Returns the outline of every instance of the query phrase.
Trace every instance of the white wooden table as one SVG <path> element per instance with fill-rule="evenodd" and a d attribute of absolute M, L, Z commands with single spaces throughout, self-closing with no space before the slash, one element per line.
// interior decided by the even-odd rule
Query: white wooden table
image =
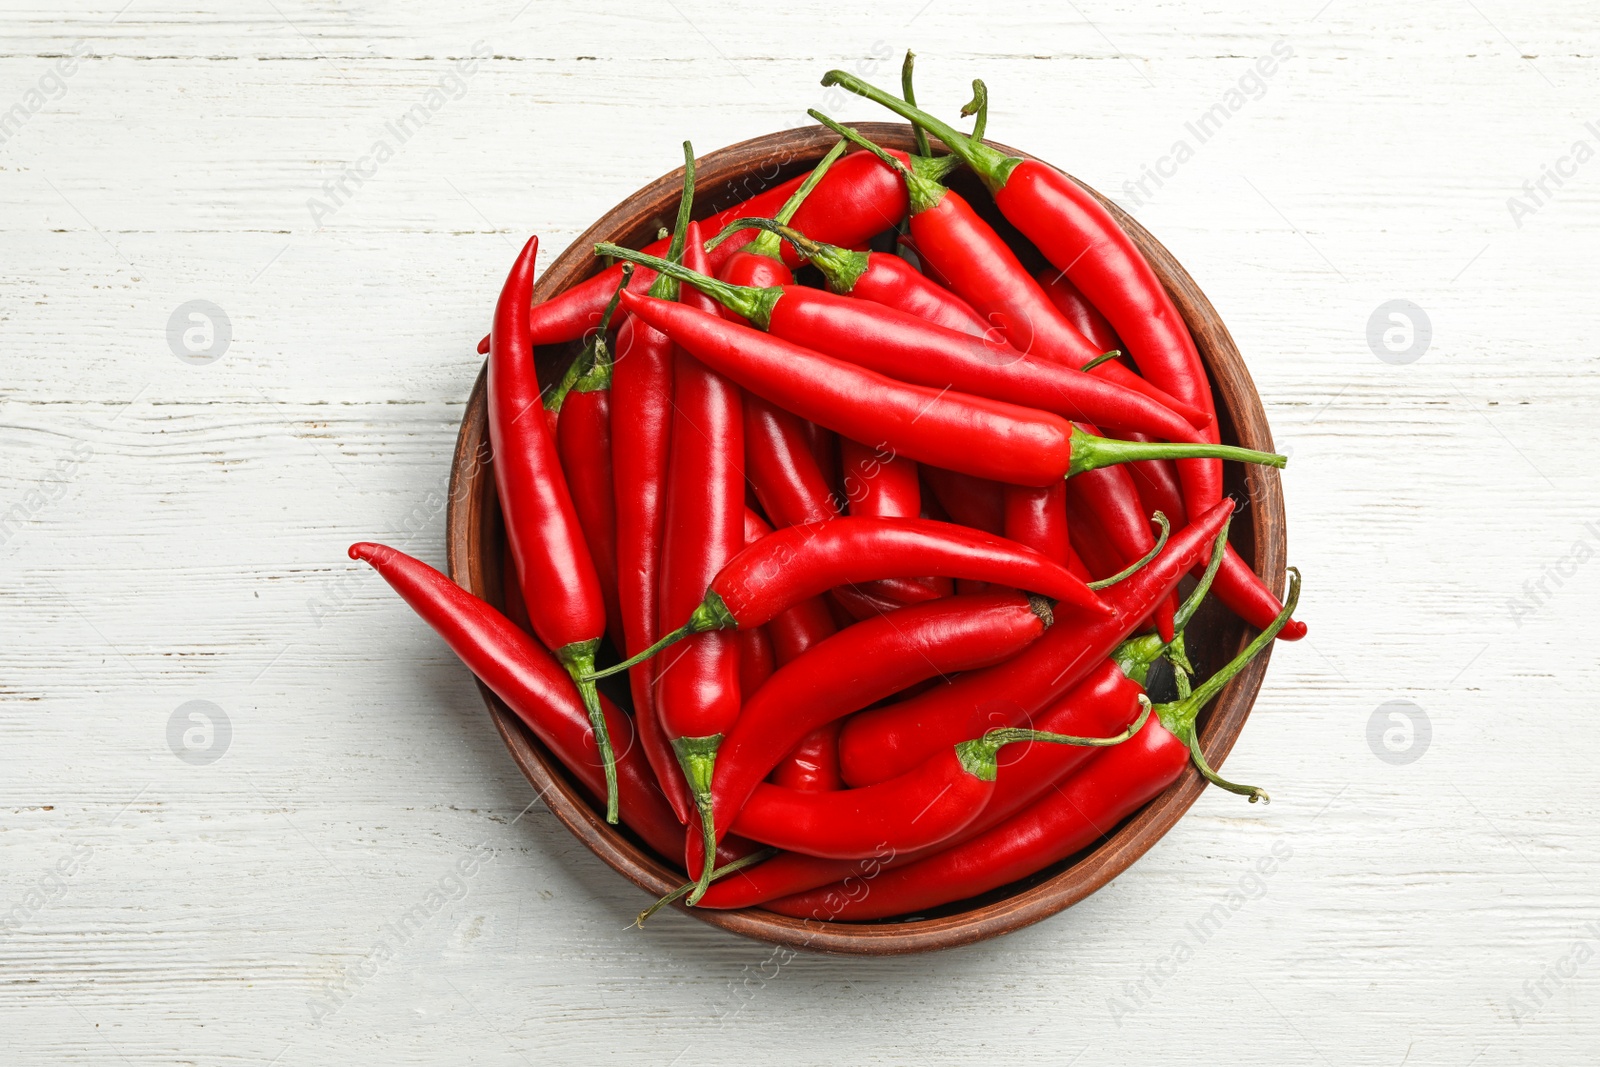
<path fill-rule="evenodd" d="M 1600 839 L 1594 765 L 1600 478 L 1595 469 L 1600 257 L 1600 14 L 1578 0 L 1260 4 L 1249 14 L 1193 3 L 878 4 L 521 3 L 384 5 L 278 0 L 29 5 L 7 0 L 0 24 L 0 359 L 0 619 L 0 1060 L 8 1064 L 1035 1063 L 1591 1064 L 1600 1059 Z M 906 46 L 920 52 L 921 96 L 949 115 L 978 75 L 993 91 L 992 135 L 1042 154 L 1124 201 L 1188 266 L 1232 326 L 1292 462 L 1284 480 L 1311 638 L 1280 650 L 1229 771 L 1273 789 L 1265 810 L 1214 791 L 1146 858 L 1101 894 L 1053 920 L 997 941 L 926 958 L 772 960 L 768 950 L 670 913 L 642 932 L 625 928 L 643 896 L 582 850 L 542 808 L 494 734 L 467 673 L 379 581 L 343 556 L 352 539 L 382 538 L 441 564 L 446 466 L 496 288 L 519 241 L 538 231 L 548 261 L 600 212 L 675 164 L 685 136 L 703 151 L 804 120 L 808 105 L 860 120 L 882 113 L 819 89 L 822 71 L 840 65 L 890 83 Z M 222 310 L 230 336 L 180 317 L 175 353 L 168 319 L 194 300 Z M 1221 903 L 1227 923 L 1202 939 L 1192 924 Z M 1379 310 L 1397 299 L 1417 307 L 1408 326 Z M 1268 879 L 1249 873 L 1273 851 L 1288 857 Z"/>

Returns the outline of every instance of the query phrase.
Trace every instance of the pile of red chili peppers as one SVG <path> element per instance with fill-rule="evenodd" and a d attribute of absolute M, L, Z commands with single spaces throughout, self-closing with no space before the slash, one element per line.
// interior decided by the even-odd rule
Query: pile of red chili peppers
<path fill-rule="evenodd" d="M 914 916 L 997 889 L 1081 853 L 1193 767 L 1213 783 L 1258 801 L 1264 792 L 1222 780 L 1202 756 L 1196 720 L 1209 701 L 1274 638 L 1299 638 L 1297 572 L 1282 603 L 1227 544 L 1233 502 L 1223 496 L 1223 461 L 1283 465 L 1283 457 L 1222 444 L 1207 373 L 1179 311 L 1134 243 L 1090 193 L 1046 164 L 1004 156 L 982 141 L 988 93 L 978 81 L 967 136 L 914 106 L 909 53 L 898 97 L 835 70 L 823 80 L 880 103 L 914 124 L 917 152 L 888 151 L 813 111 L 841 140 L 810 172 L 697 221 L 690 145 L 675 228 L 641 251 L 603 243 L 594 251 L 615 261 L 585 282 L 533 305 L 536 238 L 529 240 L 502 287 L 487 344 L 488 423 L 510 564 L 499 610 L 413 558 L 379 544 L 352 545 L 549 748 L 606 813 L 685 872 L 687 904 L 844 921 Z M 1259 631 L 1233 661 L 1194 683 L 1183 632 L 1208 592 Z M 1007 239 L 943 179 L 963 165 L 979 178 L 1014 235 Z M 577 354 L 558 384 L 540 385 L 535 348 L 566 345 Z M 1154 705 L 1144 686 L 1162 660 L 1178 699 Z"/>

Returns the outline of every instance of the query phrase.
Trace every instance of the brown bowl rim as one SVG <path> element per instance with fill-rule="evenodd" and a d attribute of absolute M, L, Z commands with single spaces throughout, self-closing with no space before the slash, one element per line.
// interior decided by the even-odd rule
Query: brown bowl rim
<path fill-rule="evenodd" d="M 951 948 L 998 936 L 1057 914 L 1108 884 L 1164 836 L 1204 790 L 1204 780 L 1190 767 L 1178 781 L 1055 875 L 994 902 L 942 918 L 862 924 L 793 919 L 757 908 L 732 911 L 680 908 L 706 923 L 760 941 L 804 951 L 856 955 L 892 955 Z M 1255 449 L 1272 450 L 1271 432 L 1249 372 L 1221 318 L 1190 275 L 1146 229 L 1107 198 L 1080 181 L 1111 213 L 1149 260 L 1183 314 L 1213 381 L 1225 439 Z M 479 688 L 511 756 L 557 819 L 603 861 L 654 899 L 676 887 L 682 879 L 628 833 L 606 825 L 579 788 L 514 714 L 480 682 Z M 481 369 L 466 406 L 453 460 L 446 532 L 450 575 L 463 587 L 498 604 L 498 591 L 486 588 L 482 539 L 492 532 L 493 479 L 478 457 L 487 453 L 485 378 Z M 698 158 L 697 218 L 707 213 L 699 202 L 736 182 L 748 182 L 754 166 L 773 170 L 745 195 L 820 158 L 836 141 L 835 135 L 819 125 L 756 137 Z M 544 270 L 535 287 L 535 301 L 546 300 L 593 273 L 596 264 L 589 250 L 598 240 L 625 240 L 653 220 L 672 216 L 684 174 L 681 166 L 636 192 L 604 215 Z M 1245 556 L 1280 596 L 1285 576 L 1286 535 L 1281 484 L 1276 470 L 1252 466 L 1242 482 L 1253 550 Z M 1203 720 L 1200 744 L 1210 764 L 1220 766 L 1242 729 L 1263 681 L 1270 649 L 1226 687 Z M 890 148 L 910 149 L 913 143 L 909 126 L 890 123 L 854 123 L 865 135 Z M 1006 154 L 1037 158 L 995 142 L 987 142 Z M 1242 622 L 1229 647 L 1245 641 Z"/>

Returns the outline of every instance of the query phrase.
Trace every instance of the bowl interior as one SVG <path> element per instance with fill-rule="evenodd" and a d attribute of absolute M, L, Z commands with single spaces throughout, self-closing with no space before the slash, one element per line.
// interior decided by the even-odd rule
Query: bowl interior
<path fill-rule="evenodd" d="M 1056 914 L 1097 890 L 1130 865 L 1166 833 L 1203 790 L 1204 781 L 1191 767 L 1180 780 L 1092 847 L 1025 880 L 921 916 L 868 923 L 804 921 L 757 909 L 734 911 L 685 910 L 704 922 L 747 936 L 807 951 L 878 955 L 926 951 L 987 939 Z M 447 533 L 450 574 L 462 586 L 500 607 L 509 566 L 488 444 L 485 380 L 481 372 L 466 408 L 453 463 Z M 518 765 L 558 818 L 600 858 L 655 898 L 678 886 L 683 876 L 624 829 L 606 825 L 579 786 L 510 711 L 479 683 L 493 720 Z M 1258 395 L 1228 332 L 1205 296 L 1171 255 L 1135 221 L 1101 197 L 1150 262 L 1186 320 L 1211 378 L 1223 441 L 1270 451 L 1272 438 Z M 836 135 L 817 125 L 761 137 L 710 154 L 697 161 L 696 219 L 718 211 L 808 169 L 834 144 Z M 534 299 L 548 299 L 601 269 L 589 250 L 600 240 L 639 248 L 672 222 L 682 182 L 681 168 L 649 184 L 602 217 L 541 273 Z M 1228 464 L 1226 490 L 1246 505 L 1232 525 L 1232 544 L 1278 593 L 1282 592 L 1286 547 L 1281 487 L 1275 469 Z M 1244 725 L 1266 669 L 1270 648 L 1228 686 L 1202 718 L 1201 745 L 1212 766 L 1220 765 Z M 1188 628 L 1188 653 L 1202 675 L 1228 661 L 1249 638 L 1243 622 L 1210 602 Z M 975 176 L 962 169 L 948 180 L 1005 237 L 1030 270 L 1046 265 L 1043 257 L 1000 216 Z M 886 147 L 910 150 L 913 144 L 909 126 L 859 122 L 855 128 Z M 578 350 L 574 343 L 540 348 L 536 354 L 542 380 L 554 381 Z M 628 707 L 627 686 L 619 680 L 607 695 Z"/>

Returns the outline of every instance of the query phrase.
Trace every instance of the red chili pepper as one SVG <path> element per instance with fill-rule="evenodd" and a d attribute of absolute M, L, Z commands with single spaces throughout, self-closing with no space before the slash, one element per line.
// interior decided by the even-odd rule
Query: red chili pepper
<path fill-rule="evenodd" d="M 801 419 L 757 396 L 747 396 L 744 409 L 746 474 L 763 511 L 779 526 L 795 526 L 839 517 L 840 509 L 822 470 L 816 463 Z M 852 592 L 898 604 L 918 603 L 948 594 L 950 585 L 901 579 L 872 583 L 846 593 L 847 604 L 859 601 Z"/>
<path fill-rule="evenodd" d="M 1096 620 L 1110 619 L 1114 610 L 1060 565 L 1029 549 L 990 535 L 950 524 L 917 519 L 870 519 L 850 517 L 778 530 L 743 551 L 718 572 L 685 624 L 664 636 L 634 662 L 696 634 L 763 625 L 784 609 L 836 586 L 884 577 L 906 577 L 926 570 L 942 576 L 988 582 L 1049 597 Z M 589 676 L 602 678 L 633 666 L 627 661 Z"/>
<path fill-rule="evenodd" d="M 1008 156 L 843 71 L 830 71 L 822 80 L 873 100 L 935 133 L 968 164 L 990 190 L 1001 213 L 1103 313 L 1131 349 L 1146 377 L 1157 387 L 1213 416 L 1202 428 L 1210 441 L 1220 439 L 1209 384 L 1192 337 L 1169 295 L 1129 237 L 1091 193 L 1064 174 L 1041 162 Z M 1276 612 L 1277 600 L 1237 554 L 1229 553 L 1216 584 L 1217 596 L 1253 625 L 1264 627 Z M 1221 467 L 1214 461 L 1179 463 L 1191 521 L 1222 497 Z M 1281 632 L 1290 640 L 1304 636 L 1304 624 L 1293 623 Z"/>
<path fill-rule="evenodd" d="M 840 159 L 820 185 L 821 192 L 800 208 L 791 223 L 797 230 L 815 238 L 851 248 L 898 224 L 906 215 L 906 193 L 902 180 L 869 153 L 857 152 Z M 620 268 L 612 266 L 531 309 L 530 326 L 534 345 L 547 345 L 577 340 L 594 327 L 608 298 L 621 279 Z M 716 234 L 730 221 L 742 215 L 772 216 L 807 177 L 801 174 L 701 220 L 703 231 Z M 950 155 L 927 159 L 894 152 L 896 159 L 933 178 L 944 174 L 960 162 Z M 708 253 L 711 272 L 756 235 L 750 232 L 733 236 Z M 651 270 L 638 271 L 632 284 L 637 291 L 654 283 Z M 665 238 L 646 246 L 646 251 L 659 256 L 669 247 Z M 801 261 L 792 250 L 783 252 L 791 266 Z M 479 354 L 487 352 L 486 344 L 480 343 Z"/>
<path fill-rule="evenodd" d="M 880 147 L 814 110 L 808 113 L 823 124 L 877 154 L 907 182 L 909 203 L 909 232 L 920 260 L 931 265 L 948 287 L 963 298 L 1015 348 L 1074 369 L 1085 369 L 1103 354 L 1062 316 L 1003 239 L 982 219 L 960 195 L 902 165 Z M 1116 363 L 1104 363 L 1093 367 L 1094 374 L 1158 399 L 1168 399 L 1162 391 Z M 1214 420 L 1214 413 L 1186 395 L 1177 397 L 1204 418 Z"/>
<path fill-rule="evenodd" d="M 1094 843 L 1176 781 L 1190 762 L 1212 783 L 1255 800 L 1267 800 L 1261 789 L 1225 782 L 1207 765 L 1199 747 L 1196 720 L 1200 711 L 1278 635 L 1298 597 L 1298 573 L 1292 571 L 1287 606 L 1234 660 L 1183 700 L 1160 706 L 1130 742 L 1095 755 L 1083 769 L 1011 819 L 962 844 L 900 868 L 884 871 L 872 881 L 871 892 L 846 899 L 833 886 L 768 903 L 767 908 L 785 915 L 856 921 L 906 914 L 984 893 L 1032 874 Z"/>
<path fill-rule="evenodd" d="M 1225 445 L 1130 443 L 1090 435 L 1051 413 L 950 390 L 905 383 L 708 314 L 623 292 L 623 306 L 673 338 L 703 362 L 780 407 L 853 439 L 877 437 L 897 453 L 924 463 L 1011 484 L 1045 485 L 1083 471 L 1135 459 L 1205 455 L 1282 467 L 1283 457 Z M 598 253 L 631 255 L 615 246 L 599 245 Z"/>
<path fill-rule="evenodd" d="M 899 256 L 873 251 L 856 251 L 812 240 L 778 220 L 747 218 L 733 221 L 729 226 L 756 226 L 791 243 L 823 275 L 830 292 L 867 300 L 971 336 L 985 337 L 992 331 L 988 322 L 972 306 L 945 287 L 922 274 Z M 761 281 L 736 280 L 724 270 L 720 280 L 751 286 L 791 285 L 793 279 Z"/>
<path fill-rule="evenodd" d="M 1036 274 L 1035 279 L 1048 298 L 1061 314 L 1102 353 L 1117 352 L 1126 357 L 1127 353 L 1122 341 L 1103 314 L 1088 301 L 1064 273 L 1052 267 L 1047 267 Z"/>
<path fill-rule="evenodd" d="M 739 387 L 679 347 L 674 356 L 674 412 L 667 482 L 666 518 L 661 548 L 659 629 L 695 610 L 708 585 L 744 547 L 744 501 L 742 396 Z M 656 694 L 663 733 L 671 741 L 697 809 L 705 841 L 711 841 L 710 781 L 720 740 L 738 716 L 740 704 L 738 641 L 731 633 L 701 633 L 665 657 L 657 668 Z M 685 260 L 704 259 L 700 248 L 686 245 Z M 709 317 L 710 311 L 673 304 L 692 314 Z M 701 294 L 686 292 L 684 300 L 707 301 Z"/>
<path fill-rule="evenodd" d="M 744 247 L 728 256 L 716 274 L 719 278 L 731 284 L 755 286 L 785 285 L 794 282 L 793 273 L 783 259 L 781 241 L 776 235 L 760 233 Z M 817 165 L 791 195 L 775 216 L 786 222 L 790 221 L 812 191 L 826 175 L 848 146 L 848 141 L 841 140 Z M 714 252 L 724 240 L 745 227 L 730 224 L 732 229 L 726 228 L 709 242 L 709 249 Z"/>
<path fill-rule="evenodd" d="M 605 803 L 613 787 L 621 795 L 623 821 L 657 852 L 672 857 L 681 849 L 684 830 L 663 799 L 643 754 L 632 744 L 633 732 L 627 717 L 602 697 L 599 703 L 618 753 L 613 760 L 615 787 L 597 745 L 588 712 L 562 667 L 544 650 L 495 609 L 427 565 L 385 545 L 358 542 L 349 549 L 350 558 L 368 561 L 485 685 L 504 701 L 593 796 Z M 748 851 L 748 846 L 729 841 L 734 846 L 719 854 L 719 863 Z"/>
<path fill-rule="evenodd" d="M 832 791 L 844 788 L 838 760 L 837 741 L 841 726 L 841 722 L 833 722 L 814 729 L 798 742 L 775 767 L 768 780 L 781 787 L 804 792 Z"/>
<path fill-rule="evenodd" d="M 583 373 L 576 378 L 561 408 L 564 416 L 557 425 L 556 447 L 590 555 L 593 560 L 605 604 L 607 626 L 615 643 L 622 647 L 625 642 L 617 581 L 616 507 L 614 493 L 611 426 L 612 357 L 606 335 L 620 287 L 593 337 L 578 358 L 586 361 Z"/>
<path fill-rule="evenodd" d="M 980 835 L 1031 805 L 1093 754 L 1071 746 L 1033 745 L 1005 763 L 993 797 L 978 818 L 947 841 L 929 850 L 909 852 L 884 849 L 874 853 L 870 863 L 820 858 L 784 851 L 760 864 L 714 884 L 698 906 L 721 909 L 749 907 L 846 879 L 873 879 L 885 868 L 910 863 Z M 1050 732 L 1101 735 L 1121 729 L 1136 718 L 1150 665 L 1175 648 L 1148 634 L 1129 639 L 1037 719 L 1033 725 Z M 1209 565 L 1179 612 L 1177 622 L 1181 633 L 1208 593 L 1226 545 L 1226 523 L 1213 544 Z"/>
<path fill-rule="evenodd" d="M 1149 712 L 1147 706 L 1133 726 L 1113 737 L 1094 738 L 1053 734 L 1022 728 L 1000 729 L 946 749 L 896 778 L 865 787 L 822 793 L 803 793 L 764 783 L 757 786 L 732 825 L 740 835 L 780 848 L 826 858 L 852 859 L 874 856 L 886 847 L 900 852 L 922 849 L 946 840 L 978 818 L 993 795 L 998 774 L 998 753 L 1003 746 L 1023 741 L 1112 748 L 1136 735 Z"/>
<path fill-rule="evenodd" d="M 797 285 L 762 289 L 731 286 L 647 255 L 602 244 L 605 253 L 636 262 L 653 264 L 716 298 L 724 306 L 771 335 L 900 380 L 939 389 L 951 389 L 1052 411 L 1066 418 L 1150 432 L 1173 441 L 1203 442 L 1204 437 L 1171 409 L 1150 398 L 1090 375 L 1019 352 L 996 338 L 973 338 L 887 307 Z"/>
<path fill-rule="evenodd" d="M 789 752 L 773 772 L 772 781 L 790 788 L 815 790 L 842 788 L 842 780 L 839 775 L 837 748 L 838 723 L 813 730 Z M 776 665 L 781 667 L 793 661 L 808 649 L 836 632 L 836 627 L 825 603 L 819 597 L 801 602 L 779 614 L 762 629 L 770 636 Z M 760 517 L 746 508 L 746 547 L 773 531 Z"/>
<path fill-rule="evenodd" d="M 956 523 L 1003 537 L 1004 523 L 1004 489 L 996 482 L 937 467 L 925 466 L 920 469 L 944 509 Z"/>
<path fill-rule="evenodd" d="M 1079 502 L 1095 520 L 1098 527 L 1117 556 L 1118 562 L 1113 571 L 1144 556 L 1155 543 L 1149 521 L 1131 476 L 1119 467 L 1111 467 L 1085 474 L 1066 483 L 1068 498 Z M 1154 619 L 1163 639 L 1171 640 L 1173 633 L 1173 615 L 1177 607 L 1176 594 L 1171 592 L 1155 610 Z"/>
<path fill-rule="evenodd" d="M 664 531 L 667 469 L 673 413 L 673 345 L 669 338 L 633 317 L 627 317 L 619 330 L 613 374 L 612 461 L 617 538 L 618 594 L 622 614 L 625 656 L 636 653 L 656 641 L 659 594 L 659 553 Z M 694 814 L 693 803 L 679 769 L 675 753 L 661 726 L 654 685 L 656 663 L 648 662 L 629 672 L 639 737 L 664 792 L 681 822 L 688 823 Z M 695 176 L 692 150 L 686 143 L 684 186 L 668 254 L 670 262 L 679 262 L 686 246 L 701 247 L 700 230 L 689 218 L 694 196 Z M 670 276 L 657 276 L 648 292 L 659 299 L 677 299 L 681 293 L 678 281 Z"/>
<path fill-rule="evenodd" d="M 1046 487 L 1004 486 L 1002 531 L 1004 537 L 1034 549 L 1047 557 L 1066 564 L 1071 556 L 1066 506 L 1066 489 L 1069 482 L 1064 480 Z"/>
<path fill-rule="evenodd" d="M 775 669 L 775 657 L 771 641 L 764 626 L 736 632 L 739 656 L 739 686 L 741 694 L 755 693 L 770 678 Z"/>
<path fill-rule="evenodd" d="M 510 272 L 496 307 L 488 369 L 488 414 L 496 484 L 510 548 L 535 633 L 575 678 L 607 767 L 608 783 L 615 783 L 614 756 L 595 688 L 584 675 L 593 669 L 595 653 L 606 628 L 604 598 L 544 414 L 528 331 L 527 308 L 533 282 L 537 238 L 530 238 Z M 617 796 L 614 784 L 608 784 L 607 822 L 617 820 Z"/>
<path fill-rule="evenodd" d="M 915 462 L 896 455 L 884 448 L 865 445 L 847 438 L 840 441 L 844 470 L 843 489 L 851 515 L 862 517 L 917 518 L 922 512 L 919 466 Z"/>
<path fill-rule="evenodd" d="M 1101 594 L 1117 614 L 1051 629 L 1042 639 L 1008 662 L 980 671 L 972 672 L 909 700 L 856 715 L 841 734 L 841 764 L 847 783 L 858 786 L 882 781 L 904 772 L 944 747 L 987 730 L 1027 721 L 1071 688 L 1124 639 L 1202 558 L 1232 513 L 1231 502 L 1222 502 L 1202 520 L 1173 535 L 1155 561 Z"/>
<path fill-rule="evenodd" d="M 1046 601 L 1011 592 L 945 599 L 905 608 L 858 624 L 828 638 L 779 671 L 764 688 L 749 699 L 737 723 L 724 742 L 712 787 L 713 821 L 719 835 L 727 830 L 761 781 L 806 734 L 925 679 L 993 665 L 1011 657 L 1040 637 L 1054 620 Z M 703 852 L 691 841 L 687 866 L 692 875 L 698 872 Z"/>

